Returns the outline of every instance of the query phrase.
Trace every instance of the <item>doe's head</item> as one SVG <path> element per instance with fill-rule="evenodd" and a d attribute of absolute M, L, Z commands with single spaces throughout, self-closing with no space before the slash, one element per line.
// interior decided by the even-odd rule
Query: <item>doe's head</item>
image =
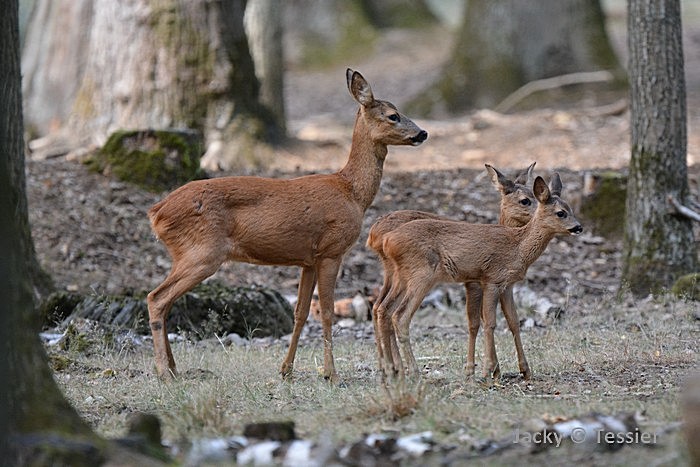
<path fill-rule="evenodd" d="M 395 105 L 387 101 L 375 99 L 371 87 L 364 77 L 358 72 L 348 68 L 346 72 L 347 85 L 351 95 L 361 106 L 359 111 L 370 131 L 372 140 L 387 145 L 409 145 L 418 146 L 427 139 L 428 133 L 420 128 L 410 119 L 399 112 Z"/>

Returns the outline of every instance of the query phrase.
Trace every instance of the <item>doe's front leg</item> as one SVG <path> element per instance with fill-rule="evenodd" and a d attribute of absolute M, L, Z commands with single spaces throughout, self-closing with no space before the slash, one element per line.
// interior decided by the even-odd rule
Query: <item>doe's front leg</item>
<path fill-rule="evenodd" d="M 324 378 L 335 384 L 339 382 L 339 377 L 335 369 L 333 355 L 332 332 L 332 327 L 334 312 L 334 294 L 337 275 L 341 264 L 342 258 L 322 259 L 318 264 L 317 270 L 319 302 L 321 308 L 322 328 L 324 351 L 324 365 L 323 374 Z"/>

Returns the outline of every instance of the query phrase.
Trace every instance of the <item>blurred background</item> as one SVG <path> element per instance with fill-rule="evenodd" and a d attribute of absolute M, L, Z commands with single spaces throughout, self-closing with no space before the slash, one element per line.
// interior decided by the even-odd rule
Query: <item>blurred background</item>
<path fill-rule="evenodd" d="M 541 128 L 525 129 L 523 135 L 502 145 L 503 137 L 488 138 L 478 147 L 465 124 L 478 111 L 489 108 L 508 115 L 540 108 L 559 109 L 586 108 L 612 115 L 626 111 L 627 77 L 626 1 L 622 0 L 540 0 L 536 2 L 472 0 L 390 0 L 386 1 L 260 0 L 218 2 L 158 0 L 28 0 L 20 1 L 25 125 L 34 143 L 30 147 L 39 158 L 102 146 L 115 130 L 147 128 L 187 128 L 202 132 L 206 150 L 203 165 L 210 170 L 236 170 L 266 167 L 324 169 L 343 163 L 347 135 L 354 116 L 354 105 L 344 85 L 345 67 L 357 68 L 370 82 L 379 98 L 390 100 L 413 118 L 435 120 L 433 135 L 466 135 L 467 140 L 432 140 L 420 161 L 411 153 L 403 166 L 396 165 L 399 158 L 389 160 L 388 169 L 443 168 L 453 166 L 479 166 L 489 158 L 487 147 L 498 153 L 540 134 Z M 689 118 L 691 124 L 690 163 L 695 160 L 698 91 L 700 82 L 700 3 L 689 0 L 682 1 Z M 608 143 L 614 135 L 604 133 L 601 154 L 583 154 L 587 163 L 581 163 L 572 149 L 550 140 L 549 146 L 559 146 L 559 162 L 577 166 L 625 166 L 628 152 Z M 315 146 L 294 146 L 295 141 L 335 141 L 339 150 L 316 156 Z M 475 117 L 476 125 L 486 127 L 503 121 L 489 113 Z M 554 155 L 534 153 L 544 167 L 555 163 Z M 513 96 L 519 88 L 534 81 L 542 84 Z M 563 112 L 555 123 L 561 126 L 573 125 Z M 507 163 L 518 153 L 495 162 Z M 507 120 L 506 127 L 519 126 Z"/>

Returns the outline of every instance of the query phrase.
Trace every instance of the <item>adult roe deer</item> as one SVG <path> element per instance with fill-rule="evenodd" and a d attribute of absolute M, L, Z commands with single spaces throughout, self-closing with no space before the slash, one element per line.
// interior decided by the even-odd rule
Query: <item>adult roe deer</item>
<path fill-rule="evenodd" d="M 378 328 L 383 349 L 390 348 L 390 336 L 385 333 L 385 320 L 390 318 L 400 346 L 398 371 L 402 377 L 405 369 L 401 359 L 406 359 L 407 372 L 417 372 L 418 368 L 410 345 L 409 328 L 411 319 L 428 291 L 440 282 L 479 283 L 482 291 L 481 317 L 484 322 L 484 339 L 485 353 L 484 376 L 489 379 L 500 375 L 494 345 L 495 312 L 499 296 L 508 286 L 523 279 L 528 268 L 541 254 L 554 236 L 561 234 L 579 235 L 583 230 L 568 204 L 560 198 L 561 182 L 559 175 L 554 173 L 550 188 L 539 175 L 534 181 L 533 193 L 539 203 L 531 220 L 525 226 L 517 228 L 494 224 L 472 224 L 464 222 L 433 220 L 415 220 L 399 227 L 384 236 L 383 251 L 394 272 L 390 291 L 377 309 Z"/>
<path fill-rule="evenodd" d="M 389 102 L 375 99 L 369 84 L 359 72 L 346 69 L 347 85 L 351 95 L 360 105 L 355 121 L 350 152 L 346 165 L 336 173 L 310 175 L 292 179 L 276 179 L 248 176 L 216 178 L 191 182 L 177 189 L 151 208 L 148 214 L 155 234 L 166 246 L 172 258 L 172 269 L 165 281 L 152 291 L 147 298 L 157 371 L 160 377 L 176 376 L 176 367 L 167 337 L 166 319 L 174 301 L 203 280 L 215 273 L 222 263 L 228 260 L 267 265 L 300 266 L 301 274 L 294 314 L 294 327 L 288 351 L 280 370 L 283 377 L 291 375 L 299 337 L 308 316 L 312 294 L 317 283 L 322 316 L 324 352 L 324 377 L 332 381 L 338 380 L 333 360 L 331 328 L 336 278 L 344 255 L 359 237 L 364 213 L 372 202 L 379 188 L 388 145 L 418 145 L 427 139 L 427 134 Z"/>
<path fill-rule="evenodd" d="M 377 308 L 390 289 L 393 272 L 391 263 L 383 253 L 383 245 L 384 235 L 404 224 L 418 219 L 453 220 L 446 217 L 423 211 L 401 210 L 384 215 L 375 222 L 370 229 L 366 245 L 374 250 L 381 260 L 384 270 L 384 280 L 372 312 L 375 336 L 384 333 L 391 336 L 390 343 L 391 349 L 384 349 L 381 342 L 377 339 L 377 347 L 379 363 L 384 374 L 397 373 L 399 361 L 398 350 L 391 322 L 387 319 L 382 320 L 385 327 L 381 332 L 377 330 L 378 322 L 376 318 Z M 492 183 L 501 194 L 499 224 L 511 227 L 519 227 L 525 225 L 532 218 L 537 204 L 531 189 L 535 162 L 517 174 L 513 181 L 491 165 L 485 164 Z M 481 321 L 481 288 L 478 282 L 466 282 L 465 286 L 466 292 L 466 315 L 469 334 L 466 369 L 467 376 L 473 375 L 475 367 L 475 345 Z M 499 296 L 501 307 L 513 337 L 520 371 L 525 379 L 529 379 L 531 374 L 521 342 L 519 322 L 514 302 L 512 285 L 508 285 Z M 388 353 L 386 361 L 392 362 L 390 368 L 385 367 L 384 352 Z"/>

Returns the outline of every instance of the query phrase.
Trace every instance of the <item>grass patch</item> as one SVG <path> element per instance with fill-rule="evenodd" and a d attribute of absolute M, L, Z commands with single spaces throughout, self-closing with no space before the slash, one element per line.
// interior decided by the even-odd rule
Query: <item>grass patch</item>
<path fill-rule="evenodd" d="M 491 389 L 463 376 L 467 336 L 464 327 L 429 325 L 417 319 L 412 328 L 415 355 L 423 369 L 422 379 L 404 384 L 392 383 L 384 391 L 376 367 L 376 352 L 373 341 L 338 337 L 334 342 L 336 363 L 343 384 L 332 387 L 318 375 L 323 360 L 321 339 L 300 343 L 292 381 L 281 381 L 278 370 L 286 351 L 285 343 L 222 347 L 215 340 L 177 343 L 172 347 L 182 376 L 170 385 L 156 379 L 150 345 L 125 352 L 70 353 L 71 365 L 56 368 L 56 379 L 71 402 L 96 430 L 109 438 L 124 434 L 127 416 L 134 411 L 152 412 L 162 419 L 164 439 L 177 443 L 192 438 L 239 435 L 247 423 L 280 420 L 294 421 L 298 437 L 316 439 L 327 435 L 337 442 L 354 442 L 366 433 L 396 433 L 402 435 L 431 430 L 437 441 L 470 451 L 475 440 L 504 439 L 530 420 L 545 417 L 573 417 L 595 412 L 612 415 L 622 412 L 643 412 L 646 431 L 658 431 L 680 420 L 679 394 L 685 377 L 696 370 L 700 332 L 695 317 L 697 303 L 666 298 L 650 301 L 603 300 L 588 309 L 568 310 L 564 317 L 543 328 L 523 331 L 523 343 L 534 375 L 530 382 L 507 376 Z M 634 464 L 667 459 L 671 465 L 688 459 L 679 430 L 662 435 L 656 449 L 633 447 L 610 453 L 596 453 L 611 465 Z M 503 374 L 517 373 L 517 362 L 510 334 L 501 316 L 496 333 L 497 350 Z M 518 461 L 525 464 L 590 455 L 551 450 Z M 488 460 L 509 464 L 507 452 Z M 458 323 L 464 312 L 455 309 L 452 318 Z"/>

